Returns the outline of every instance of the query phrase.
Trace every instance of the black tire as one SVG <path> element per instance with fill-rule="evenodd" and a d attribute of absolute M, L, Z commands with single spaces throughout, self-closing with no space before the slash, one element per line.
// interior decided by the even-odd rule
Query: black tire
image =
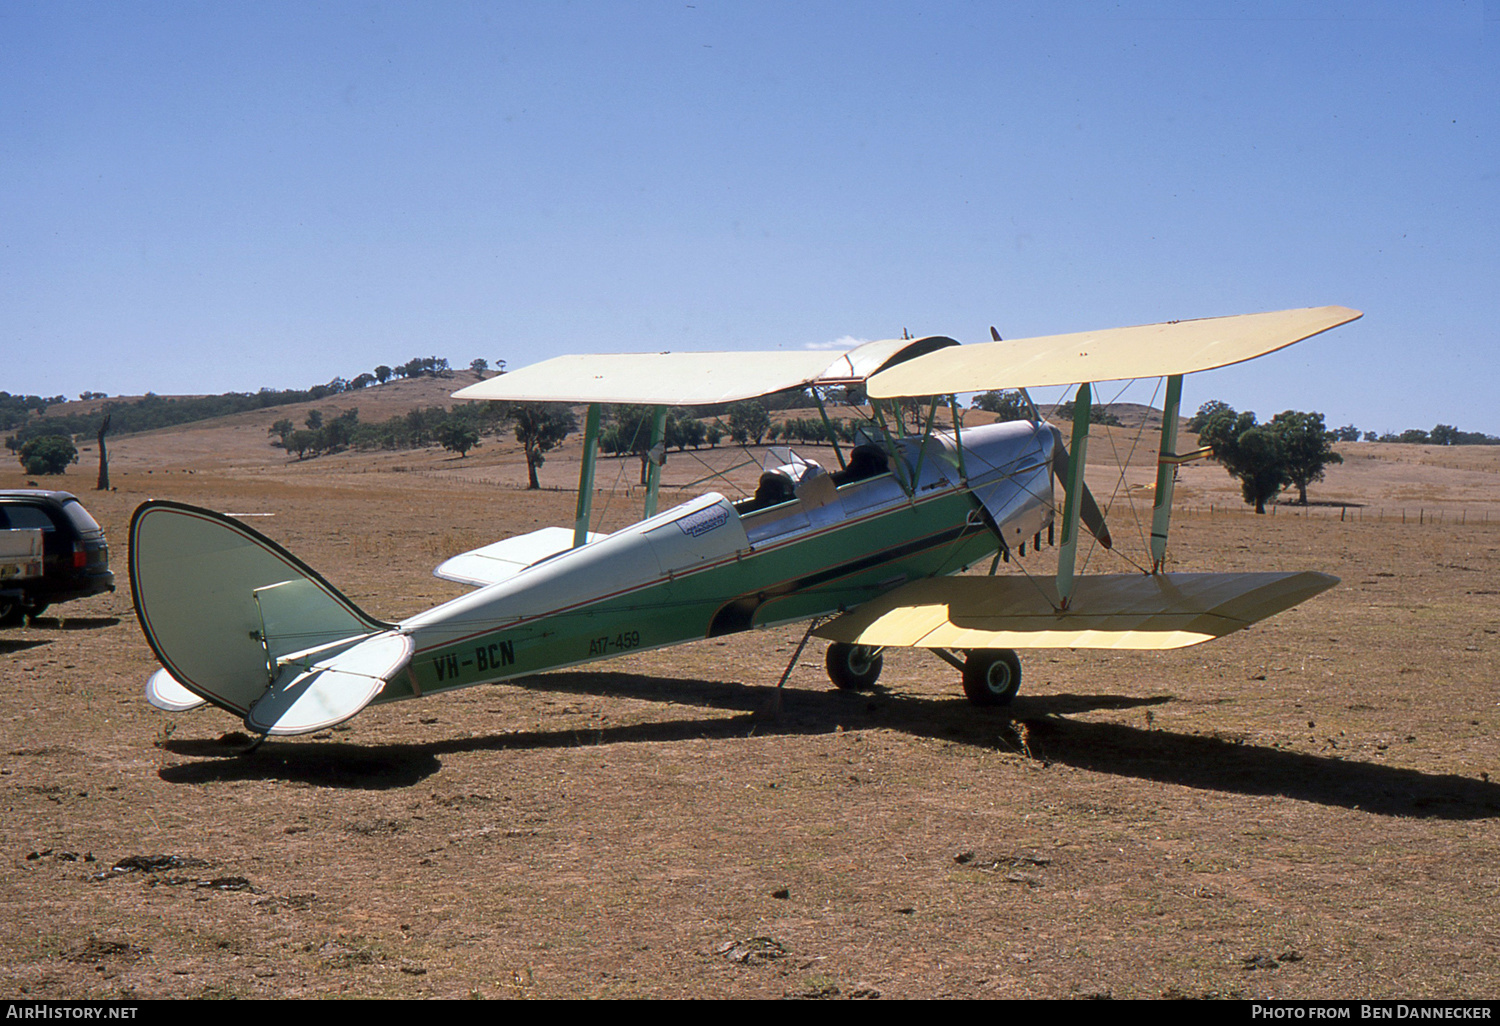
<path fill-rule="evenodd" d="M 863 691 L 872 688 L 878 679 L 883 667 L 883 654 L 878 648 L 834 642 L 828 646 L 826 658 L 826 667 L 830 680 L 841 690 Z"/>
<path fill-rule="evenodd" d="M 981 706 L 1002 706 L 1010 704 L 1017 693 L 1021 682 L 1021 666 L 1016 651 L 981 649 L 968 652 L 963 673 L 963 684 L 966 695 L 973 704 Z"/>
<path fill-rule="evenodd" d="M 0 626 L 6 627 L 20 625 L 24 620 L 26 613 L 26 607 L 20 599 L 0 599 Z"/>

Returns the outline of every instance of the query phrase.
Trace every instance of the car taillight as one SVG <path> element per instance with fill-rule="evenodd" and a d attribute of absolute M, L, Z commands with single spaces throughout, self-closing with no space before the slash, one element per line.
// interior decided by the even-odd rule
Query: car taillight
<path fill-rule="evenodd" d="M 87 563 L 87 554 L 81 542 L 75 542 L 73 546 L 73 555 L 72 566 L 76 569 L 82 569 L 86 567 Z"/>

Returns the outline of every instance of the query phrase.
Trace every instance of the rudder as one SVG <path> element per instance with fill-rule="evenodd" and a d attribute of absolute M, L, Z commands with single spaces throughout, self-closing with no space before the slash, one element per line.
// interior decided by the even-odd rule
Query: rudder
<path fill-rule="evenodd" d="M 129 570 L 135 608 L 146 640 L 172 678 L 197 695 L 244 717 L 280 673 L 280 657 L 348 640 L 351 644 L 394 628 L 364 613 L 322 577 L 274 541 L 220 513 L 175 502 L 154 499 L 139 506 L 130 521 Z"/>

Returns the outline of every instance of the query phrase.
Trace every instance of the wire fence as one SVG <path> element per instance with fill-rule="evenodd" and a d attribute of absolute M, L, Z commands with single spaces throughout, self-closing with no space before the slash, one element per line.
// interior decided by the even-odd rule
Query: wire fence
<path fill-rule="evenodd" d="M 1441 525 L 1500 524 L 1500 507 L 1480 506 L 1443 507 L 1403 506 L 1340 505 L 1323 503 L 1304 507 L 1281 504 L 1267 506 L 1266 516 L 1292 516 L 1333 519 L 1343 522 L 1393 523 L 1416 526 Z M 1210 504 L 1206 505 L 1181 505 L 1174 508 L 1173 515 L 1205 517 L 1257 515 L 1249 504 Z"/>
<path fill-rule="evenodd" d="M 1446 506 L 1349 504 L 1330 503 L 1325 501 L 1304 506 L 1280 503 L 1267 506 L 1265 516 L 1293 516 L 1336 520 L 1348 523 L 1399 524 L 1415 526 L 1444 525 L 1500 525 L 1500 505 L 1455 503 Z M 446 469 L 433 471 L 424 469 L 416 471 L 417 475 L 478 486 L 515 488 L 514 473 L 465 473 Z M 1174 503 L 1173 516 L 1210 517 L 1255 516 L 1254 508 L 1247 503 Z M 691 487 L 663 482 L 661 494 L 674 502 L 703 491 L 706 486 Z M 646 492 L 643 486 L 622 484 L 615 490 L 617 499 L 628 502 Z M 573 491 L 576 486 L 564 485 L 542 486 L 545 491 Z M 596 495 L 603 496 L 612 490 L 596 486 Z"/>

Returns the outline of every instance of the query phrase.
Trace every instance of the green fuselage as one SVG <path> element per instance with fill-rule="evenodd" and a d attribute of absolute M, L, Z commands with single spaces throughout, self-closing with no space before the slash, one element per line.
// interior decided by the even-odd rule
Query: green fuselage
<path fill-rule="evenodd" d="M 803 497 L 753 510 L 743 501 L 737 509 L 715 494 L 705 496 L 622 531 L 542 561 L 511 577 L 401 623 L 416 647 L 409 670 L 391 681 L 378 701 L 391 701 L 847 610 L 907 581 L 957 572 L 993 554 L 1001 542 L 967 482 L 931 443 L 925 460 L 907 460 L 902 478 L 886 473 L 841 485 L 812 508 Z M 1025 459 L 1024 504 L 1034 520 L 1039 506 L 1050 506 L 1050 477 Z M 973 441 L 965 433 L 965 450 L 971 465 L 984 450 L 982 428 Z M 1034 435 L 1011 430 L 1002 441 L 1036 447 Z M 992 485 L 1000 475 L 992 458 L 988 475 Z M 920 473 L 916 488 L 902 487 Z"/>

